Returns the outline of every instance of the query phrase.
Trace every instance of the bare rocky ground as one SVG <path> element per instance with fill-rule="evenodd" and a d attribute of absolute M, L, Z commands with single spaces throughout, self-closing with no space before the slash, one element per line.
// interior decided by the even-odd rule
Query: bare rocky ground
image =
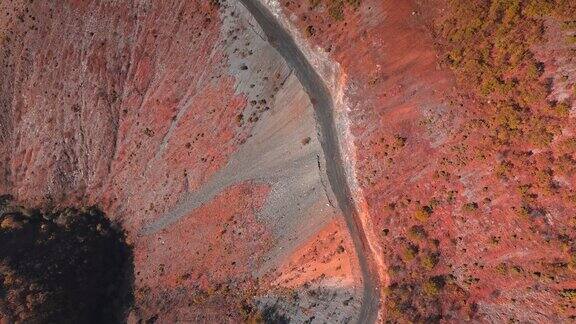
<path fill-rule="evenodd" d="M 326 170 L 332 160 L 319 129 L 318 94 L 311 91 L 272 45 L 279 40 L 269 38 L 239 1 L 10 1 L 0 2 L 0 192 L 13 195 L 17 204 L 46 210 L 95 205 L 123 227 L 134 252 L 134 302 L 127 321 L 174 322 L 270 321 L 281 322 L 353 322 L 360 316 L 364 284 L 372 281 L 381 322 L 567 322 L 575 319 L 575 261 L 576 163 L 574 91 L 574 6 L 571 1 L 553 0 L 554 8 L 566 8 L 560 16 L 544 1 L 420 1 L 360 0 L 260 1 L 286 28 L 305 57 L 327 85 L 334 104 L 338 144 L 357 217 L 353 219 L 363 238 L 359 241 L 338 201 Z M 372 276 L 367 281 L 360 261 L 371 260 Z"/>

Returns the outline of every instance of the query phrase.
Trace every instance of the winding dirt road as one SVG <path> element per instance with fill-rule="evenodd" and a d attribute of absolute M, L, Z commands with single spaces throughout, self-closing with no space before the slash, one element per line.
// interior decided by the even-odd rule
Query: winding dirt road
<path fill-rule="evenodd" d="M 254 17 L 272 44 L 295 71 L 298 78 L 309 95 L 313 104 L 321 143 L 325 156 L 328 179 L 338 202 L 338 204 L 344 215 L 358 255 L 364 286 L 363 299 L 358 321 L 362 323 L 373 323 L 377 320 L 380 301 L 380 289 L 377 266 L 368 247 L 368 240 L 359 218 L 359 213 L 352 198 L 351 188 L 347 181 L 342 150 L 339 145 L 334 108 L 334 100 L 324 81 L 300 49 L 291 35 L 277 20 L 270 10 L 258 0 L 239 0 Z"/>

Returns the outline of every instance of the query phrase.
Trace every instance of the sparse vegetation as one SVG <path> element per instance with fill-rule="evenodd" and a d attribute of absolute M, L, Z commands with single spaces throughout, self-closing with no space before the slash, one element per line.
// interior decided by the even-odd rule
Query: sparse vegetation
<path fill-rule="evenodd" d="M 417 209 L 414 214 L 414 218 L 419 221 L 422 222 L 426 222 L 431 215 L 433 211 L 431 207 L 429 206 L 422 206 L 418 208 Z"/>
<path fill-rule="evenodd" d="M 470 203 L 465 203 L 462 207 L 462 211 L 468 213 L 473 212 L 477 210 L 479 206 L 478 205 L 476 202 L 468 202 Z"/>
<path fill-rule="evenodd" d="M 574 97 L 558 102 L 549 96 L 553 86 L 551 78 L 543 78 L 545 64 L 539 61 L 534 50 L 535 46 L 545 43 L 545 20 L 550 17 L 560 22 L 563 30 L 571 32 L 576 28 L 576 2 L 564 0 L 529 0 L 449 1 L 453 9 L 445 20 L 438 24 L 437 32 L 445 41 L 446 61 L 455 72 L 462 85 L 475 94 L 482 102 L 481 120 L 488 122 L 469 126 L 478 131 L 474 138 L 483 138 L 485 150 L 493 149 L 506 157 L 494 169 L 494 174 L 503 181 L 516 181 L 524 174 L 530 174 L 531 186 L 519 191 L 522 203 L 517 209 L 518 216 L 537 216 L 545 212 L 538 202 L 539 197 L 562 194 L 554 179 L 555 174 L 569 175 L 576 165 L 571 155 L 576 151 L 576 146 L 571 139 L 562 140 L 556 148 L 553 143 L 562 136 L 562 129 L 570 123 L 570 113 Z M 478 205 L 464 204 L 461 210 L 468 212 L 476 210 Z M 547 158 L 538 160 L 531 150 L 541 150 L 540 156 Z M 569 78 L 564 76 L 561 81 L 566 83 Z"/>
<path fill-rule="evenodd" d="M 256 312 L 255 314 L 251 315 L 247 321 L 249 323 L 271 323 L 286 324 L 290 322 L 288 318 L 279 312 L 278 308 L 275 304 L 270 306 L 267 306 L 261 311 Z"/>
<path fill-rule="evenodd" d="M 568 299 L 572 302 L 576 302 L 576 289 L 563 289 L 560 294 L 562 297 Z"/>
<path fill-rule="evenodd" d="M 435 276 L 426 281 L 423 285 L 423 290 L 425 294 L 432 296 L 436 296 L 445 285 L 445 280 L 443 276 Z"/>
<path fill-rule="evenodd" d="M 391 283 L 385 304 L 389 317 L 398 322 L 425 322 L 439 316 L 445 319 L 453 311 L 444 308 L 450 303 L 458 304 L 458 315 L 473 317 L 477 309 L 469 294 L 490 285 L 481 269 L 494 276 L 524 278 L 534 273 L 547 280 L 561 280 L 556 274 L 544 272 L 538 265 L 522 263 L 488 265 L 478 256 L 485 252 L 510 251 L 517 243 L 531 235 L 542 235 L 542 241 L 555 246 L 568 257 L 554 271 L 565 276 L 573 261 L 576 249 L 570 238 L 563 241 L 554 237 L 552 227 L 569 218 L 559 215 L 574 211 L 563 204 L 553 205 L 559 200 L 568 205 L 576 195 L 568 184 L 576 169 L 576 143 L 568 126 L 572 123 L 571 110 L 574 105 L 573 81 L 570 76 L 562 77 L 561 84 L 564 94 L 554 101 L 557 78 L 549 77 L 552 71 L 547 67 L 548 57 L 543 57 L 549 41 L 558 41 L 564 37 L 546 39 L 546 26 L 557 21 L 571 35 L 576 28 L 576 2 L 563 0 L 477 0 L 467 1 L 449 0 L 450 11 L 437 26 L 439 45 L 445 53 L 445 62 L 453 71 L 459 81 L 462 96 L 454 100 L 454 107 L 461 102 L 463 126 L 455 132 L 454 142 L 449 142 L 443 151 L 431 182 L 403 187 L 403 196 L 396 200 L 397 208 L 386 210 L 392 220 L 383 224 L 393 235 L 382 236 L 389 248 L 386 252 L 390 267 Z M 445 219 L 459 223 L 453 230 L 465 229 L 475 231 L 473 240 L 485 243 L 479 248 L 469 242 L 471 235 L 454 236 L 434 228 L 443 224 Z M 517 223 L 519 233 L 510 238 L 497 228 L 500 220 Z M 458 280 L 448 272 L 440 282 L 433 275 L 448 269 L 458 268 Z M 381 146 L 387 145 L 387 157 L 391 157 L 390 148 L 401 142 L 382 137 Z M 569 300 L 576 294 L 562 291 L 562 297 Z M 434 196 L 441 197 L 439 204 L 426 201 Z M 466 258 L 452 258 L 453 253 L 462 253 Z M 555 217 L 556 224 L 551 226 L 549 217 Z M 490 165 L 492 174 L 482 174 Z M 406 221 L 398 221 L 398 217 L 407 217 Z M 572 93 L 566 99 L 566 89 Z M 489 219 L 495 225 L 485 225 Z M 368 79 L 368 85 L 373 86 L 372 79 Z"/>
<path fill-rule="evenodd" d="M 361 0 L 309 0 L 309 5 L 312 10 L 323 4 L 327 9 L 329 16 L 333 19 L 337 21 L 342 21 L 345 17 L 345 12 L 349 7 L 349 10 L 355 10 L 359 8 L 361 4 Z"/>
<path fill-rule="evenodd" d="M 567 117 L 570 105 L 566 102 L 555 104 L 547 114 L 539 108 L 551 105 L 546 101 L 549 91 L 549 85 L 541 77 L 544 70 L 543 63 L 538 61 L 532 50 L 532 46 L 543 41 L 544 31 L 544 19 L 548 14 L 564 19 L 575 14 L 576 6 L 572 1 L 562 0 L 551 1 L 539 0 L 524 1 L 516 0 L 493 0 L 489 1 L 450 1 L 454 9 L 450 16 L 439 27 L 439 33 L 448 41 L 446 60 L 457 73 L 463 84 L 472 85 L 472 89 L 487 102 L 486 108 L 491 118 L 492 137 L 497 145 L 507 145 L 522 141 L 526 138 L 536 147 L 547 147 L 558 133 L 558 128 L 553 126 Z M 565 28 L 572 28 L 574 24 L 571 20 L 564 22 Z"/>
<path fill-rule="evenodd" d="M 419 240 L 425 239 L 427 237 L 427 233 L 423 226 L 419 225 L 415 225 L 411 227 L 408 234 L 412 239 Z"/>
<path fill-rule="evenodd" d="M 404 260 L 407 261 L 411 261 L 415 258 L 419 251 L 419 249 L 417 245 L 412 244 L 408 244 L 405 248 L 403 254 Z"/>
<path fill-rule="evenodd" d="M 428 253 L 421 256 L 421 264 L 426 270 L 430 270 L 434 268 L 438 263 L 439 259 L 439 257 L 437 253 Z"/>

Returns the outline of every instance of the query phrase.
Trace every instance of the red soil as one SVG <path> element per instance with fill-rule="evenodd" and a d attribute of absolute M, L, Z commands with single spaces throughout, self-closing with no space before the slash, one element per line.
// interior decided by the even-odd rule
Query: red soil
<path fill-rule="evenodd" d="M 172 209 L 182 196 L 203 186 L 215 172 L 221 169 L 251 134 L 255 124 L 251 122 L 238 123 L 237 117 L 247 106 L 246 94 L 237 93 L 235 77 L 231 75 L 229 58 L 224 52 L 226 39 L 222 39 L 222 10 L 217 1 L 133 2 L 70 1 L 0 2 L 0 75 L 4 81 L 0 86 L 0 194 L 9 193 L 21 204 L 50 210 L 62 206 L 98 205 L 106 214 L 122 224 L 134 248 L 136 303 L 129 321 L 156 319 L 160 321 L 241 320 L 253 313 L 253 297 L 268 293 L 265 289 L 274 275 L 263 276 L 263 283 L 253 277 L 262 256 L 275 243 L 267 227 L 254 219 L 268 195 L 268 184 L 243 183 L 230 188 L 167 229 L 149 236 L 140 235 L 142 229 Z M 333 274 L 340 278 L 351 275 L 349 270 Z M 349 238 L 340 232 L 342 244 L 348 244 Z M 337 262 L 348 263 L 342 256 Z M 244 31 L 236 30 L 241 38 Z M 351 251 L 346 257 L 355 258 Z"/>
<path fill-rule="evenodd" d="M 242 314 L 241 301 L 247 305 L 252 297 L 248 291 L 256 292 L 258 282 L 252 276 L 252 272 L 258 265 L 271 239 L 264 226 L 254 219 L 254 215 L 261 207 L 268 193 L 268 186 L 246 183 L 228 189 L 169 229 L 147 237 L 143 245 L 135 252 L 135 268 L 140 269 L 136 274 L 136 286 L 140 287 L 136 292 L 137 305 L 144 305 L 135 311 L 139 318 L 161 317 L 163 321 L 172 321 L 180 319 L 210 319 L 212 314 L 218 318 L 227 317 L 231 320 L 241 320 L 246 314 Z M 224 308 L 226 313 L 222 314 Z"/>
<path fill-rule="evenodd" d="M 188 2 L 180 6 L 156 3 L 149 8 L 138 8 L 128 4 L 111 4 L 83 2 L 77 6 L 63 2 L 57 4 L 39 3 L 26 7 L 25 23 L 14 24 L 4 46 L 10 49 L 12 64 L 4 67 L 3 75 L 19 77 L 8 90 L 15 94 L 11 115 L 3 115 L 7 122 L 15 123 L 7 130 L 13 130 L 3 146 L 11 148 L 5 178 L 1 183 L 10 185 L 11 191 L 18 199 L 44 205 L 48 199 L 63 204 L 75 196 L 87 203 L 101 202 L 118 216 L 120 207 L 129 212 L 144 209 L 148 215 L 154 215 L 173 203 L 179 192 L 194 189 L 227 161 L 229 155 L 246 134 L 246 129 L 239 129 L 233 119 L 247 104 L 242 96 L 234 94 L 234 79 L 226 75 L 223 53 L 215 49 L 220 33 L 220 26 L 217 8 L 205 2 Z M 60 17 L 67 17 L 66 25 L 59 21 Z M 179 12 L 178 19 L 173 19 L 174 10 Z M 44 125 L 41 131 L 36 130 L 36 125 Z M 164 28 L 156 28 L 161 20 Z M 196 70 L 204 73 L 189 73 Z"/>
<path fill-rule="evenodd" d="M 345 225 L 341 219 L 336 219 L 319 231 L 317 235 L 294 251 L 290 257 L 278 271 L 280 276 L 272 283 L 282 287 L 291 288 L 296 288 L 308 283 L 320 280 L 332 280 L 339 285 L 360 285 L 358 265 L 354 256 L 354 248 Z"/>
<path fill-rule="evenodd" d="M 320 5 L 314 6 L 308 2 L 282 1 L 286 13 L 310 42 L 321 47 L 340 65 L 348 80 L 346 95 L 350 104 L 358 160 L 357 171 L 375 228 L 380 235 L 390 277 L 384 309 L 386 319 L 423 320 L 472 318 L 498 321 L 511 319 L 536 321 L 565 319 L 574 314 L 566 288 L 572 287 L 576 278 L 571 263 L 571 239 L 568 233 L 576 207 L 564 194 L 550 194 L 541 199 L 543 212 L 521 217 L 518 212 L 521 198 L 515 191 L 514 184 L 497 177 L 495 170 L 502 159 L 493 148 L 482 146 L 488 131 L 471 129 L 475 119 L 487 115 L 481 104 L 472 97 L 466 87 L 456 83 L 451 71 L 444 67 L 431 30 L 432 20 L 441 17 L 441 4 L 418 5 L 417 1 L 366 1 L 357 8 L 344 2 L 315 1 Z M 534 164 L 523 168 L 525 177 L 546 162 L 546 156 L 536 156 Z M 568 193 L 573 189 L 573 173 L 563 183 Z M 567 125 L 563 133 L 574 134 L 573 126 Z M 340 20 L 336 12 L 338 2 L 343 10 Z"/>
<path fill-rule="evenodd" d="M 0 75 L 5 81 L 0 86 L 0 193 L 11 193 L 22 204 L 47 208 L 96 204 L 123 224 L 135 248 L 137 307 L 130 319 L 191 320 L 244 319 L 250 311 L 248 301 L 274 283 L 293 290 L 325 275 L 355 285 L 358 279 L 349 238 L 338 221 L 330 224 L 309 242 L 301 244 L 277 275 L 268 273 L 260 283 L 249 274 L 274 241 L 268 229 L 254 218 L 264 204 L 269 190 L 268 185 L 245 183 L 234 186 L 164 231 L 150 236 L 138 236 L 140 230 L 170 210 L 185 193 L 198 189 L 225 164 L 252 131 L 253 123 L 238 124 L 237 117 L 246 107 L 245 95 L 237 93 L 221 43 L 221 13 L 214 1 L 154 2 L 143 4 L 72 0 L 55 2 L 0 2 Z M 546 151 L 522 142 L 504 151 L 490 145 L 491 130 L 481 122 L 489 117 L 488 106 L 444 64 L 440 41 L 432 32 L 432 24 L 446 15 L 444 2 L 376 0 L 350 1 L 286 1 L 280 4 L 308 41 L 326 50 L 347 76 L 346 94 L 358 158 L 357 174 L 390 274 L 383 311 L 390 320 L 562 321 L 576 316 L 574 305 L 575 266 L 574 217 L 576 213 L 574 108 Z M 573 100 L 573 48 L 560 46 L 559 29 L 552 20 L 548 25 L 549 42 L 535 50 L 546 66 L 543 78 L 553 77 L 554 96 Z M 536 194 L 538 205 L 524 206 Z M 513 165 L 518 171 L 512 176 L 506 172 Z"/>

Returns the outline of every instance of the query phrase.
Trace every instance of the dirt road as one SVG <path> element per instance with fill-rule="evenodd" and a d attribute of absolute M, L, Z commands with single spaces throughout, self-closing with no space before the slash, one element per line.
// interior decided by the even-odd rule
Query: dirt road
<path fill-rule="evenodd" d="M 345 216 L 347 225 L 355 244 L 363 277 L 364 287 L 363 300 L 359 318 L 359 323 L 374 323 L 377 319 L 380 300 L 379 285 L 376 264 L 367 246 L 367 239 L 359 218 L 358 211 L 353 201 L 350 186 L 347 180 L 342 154 L 342 150 L 339 144 L 334 109 L 334 100 L 324 81 L 306 58 L 290 34 L 277 20 L 267 7 L 257 0 L 239 0 L 251 13 L 264 31 L 268 39 L 293 69 L 313 102 L 318 129 L 322 146 L 326 160 L 327 172 L 331 187 L 338 201 L 339 206 Z"/>

